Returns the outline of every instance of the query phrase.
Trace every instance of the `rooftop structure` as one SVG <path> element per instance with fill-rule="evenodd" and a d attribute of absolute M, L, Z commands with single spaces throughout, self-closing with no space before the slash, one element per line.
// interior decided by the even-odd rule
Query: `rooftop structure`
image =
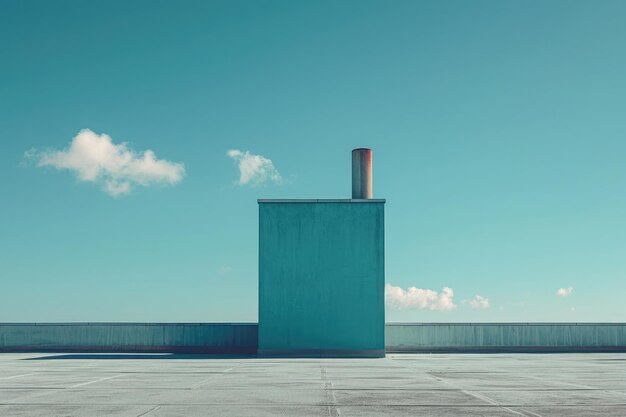
<path fill-rule="evenodd" d="M 259 200 L 259 312 L 258 353 L 262 356 L 327 356 L 380 357 L 385 355 L 384 276 L 384 199 L 373 199 L 372 186 L 372 150 L 361 148 L 352 151 L 352 199 Z"/>

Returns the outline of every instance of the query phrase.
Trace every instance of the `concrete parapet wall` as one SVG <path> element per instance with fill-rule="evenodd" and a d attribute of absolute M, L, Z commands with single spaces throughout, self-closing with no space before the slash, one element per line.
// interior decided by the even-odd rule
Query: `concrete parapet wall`
<path fill-rule="evenodd" d="M 626 323 L 387 323 L 386 328 L 386 353 L 399 352 L 566 352 L 589 351 L 626 351 Z"/>
<path fill-rule="evenodd" d="M 26 323 L 0 323 L 0 351 L 43 351 L 84 352 L 157 352 L 255 354 L 257 349 L 257 323 L 216 324 L 154 323 L 46 323 L 42 324 Z"/>
<path fill-rule="evenodd" d="M 256 354 L 258 341 L 258 327 L 256 323 L 199 323 L 195 324 L 175 323 L 0 323 L 0 352 L 52 352 L 148 352 L 246 354 Z M 387 323 L 385 336 L 387 353 L 404 352 L 540 352 L 626 351 L 626 323 Z"/>

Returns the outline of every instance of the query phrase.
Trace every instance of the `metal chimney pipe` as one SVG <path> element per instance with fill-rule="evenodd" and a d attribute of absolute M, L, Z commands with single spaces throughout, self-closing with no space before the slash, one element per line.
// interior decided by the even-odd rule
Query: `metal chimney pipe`
<path fill-rule="evenodd" d="M 357 148 L 352 151 L 352 199 L 373 199 L 372 171 L 372 150 L 368 148 Z"/>

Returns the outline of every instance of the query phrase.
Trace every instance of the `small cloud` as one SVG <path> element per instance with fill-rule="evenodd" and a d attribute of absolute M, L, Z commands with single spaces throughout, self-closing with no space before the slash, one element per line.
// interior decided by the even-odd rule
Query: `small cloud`
<path fill-rule="evenodd" d="M 33 160 L 34 162 L 37 158 L 38 152 L 36 148 L 32 148 L 24 152 L 22 161 L 19 164 L 19 166 L 24 167 L 32 166 Z"/>
<path fill-rule="evenodd" d="M 570 307 L 570 311 L 573 312 L 575 312 L 575 307 Z"/>
<path fill-rule="evenodd" d="M 571 287 L 565 288 L 559 288 L 556 293 L 557 296 L 560 297 L 566 297 L 570 295 L 573 291 L 573 287 L 569 286 Z"/>
<path fill-rule="evenodd" d="M 475 297 L 469 300 L 466 300 L 470 307 L 474 309 L 486 309 L 490 307 L 490 302 L 488 298 L 483 297 L 479 295 L 475 295 Z"/>
<path fill-rule="evenodd" d="M 255 186 L 270 182 L 277 184 L 281 184 L 283 179 L 271 160 L 261 155 L 257 155 L 253 154 L 248 151 L 243 151 L 232 149 L 227 151 L 226 155 L 233 159 L 239 170 L 239 180 L 235 182 L 241 186 L 248 185 Z"/>
<path fill-rule="evenodd" d="M 453 302 L 453 290 L 448 287 L 444 287 L 440 293 L 427 289 L 421 289 L 414 287 L 410 287 L 405 290 L 402 288 L 394 286 L 390 284 L 386 284 L 385 291 L 386 302 L 388 306 L 399 309 L 414 309 L 437 310 L 451 310 L 457 307 Z"/>
<path fill-rule="evenodd" d="M 232 271 L 232 267 L 230 266 L 220 266 L 219 269 L 219 273 L 222 274 L 230 273 Z"/>
<path fill-rule="evenodd" d="M 99 135 L 88 129 L 83 129 L 75 136 L 66 149 L 62 150 L 51 150 L 39 151 L 35 149 L 30 149 L 24 153 L 24 160 L 35 161 L 38 167 L 50 166 L 60 170 L 65 169 L 74 173 L 79 181 L 91 182 L 100 184 L 103 190 L 111 196 L 115 196 L 132 193 L 133 186 L 149 186 L 159 184 L 175 184 L 181 181 L 185 174 L 184 164 L 157 159 L 153 151 L 136 152 L 128 147 L 126 143 L 115 144 L 109 136 L 105 134 Z"/>

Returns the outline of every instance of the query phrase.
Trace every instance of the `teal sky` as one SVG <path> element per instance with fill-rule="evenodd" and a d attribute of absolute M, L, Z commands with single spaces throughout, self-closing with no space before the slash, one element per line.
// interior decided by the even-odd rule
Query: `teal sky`
<path fill-rule="evenodd" d="M 421 309 L 407 297 L 387 310 L 387 321 L 626 321 L 626 2 L 622 1 L 239 1 L 3 1 L 0 11 L 0 321 L 257 321 L 257 198 L 349 198 L 351 148 L 374 148 L 374 196 L 386 199 L 386 281 L 395 287 L 431 290 L 457 307 L 446 309 L 427 300 Z M 163 166 L 114 165 L 85 180 L 90 163 L 69 152 L 70 141 L 84 128 L 110 137 L 119 158 L 141 158 L 150 149 Z M 254 155 L 252 168 L 244 179 L 235 163 Z M 489 300 L 489 308 L 471 308 L 477 294 Z M 557 296 L 557 290 L 573 287 L 568 296 Z M 441 291 L 446 286 L 453 290 L 452 301 Z"/>

